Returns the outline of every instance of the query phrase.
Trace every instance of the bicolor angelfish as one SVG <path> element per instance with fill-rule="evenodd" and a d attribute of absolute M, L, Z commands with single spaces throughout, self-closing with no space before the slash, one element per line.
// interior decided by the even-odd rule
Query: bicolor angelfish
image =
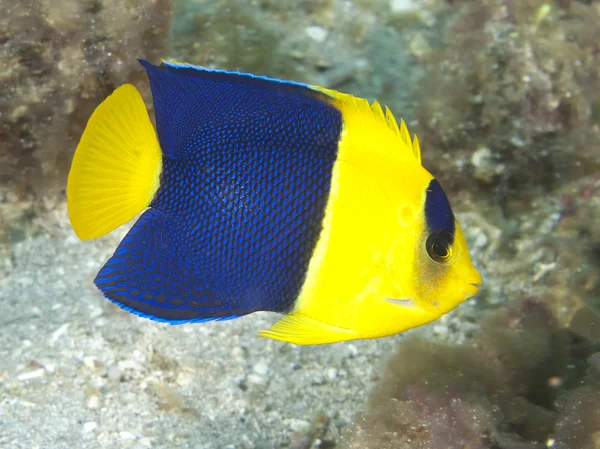
<path fill-rule="evenodd" d="M 108 299 L 136 315 L 174 324 L 236 318 L 257 311 L 272 311 L 286 315 L 262 336 L 299 344 L 316 344 L 391 335 L 437 319 L 477 292 L 482 279 L 472 264 L 465 240 L 440 183 L 421 164 L 420 147 L 416 136 L 411 140 L 404 121 L 399 126 L 389 109 L 360 98 L 315 86 L 167 61 L 156 66 L 141 60 L 150 80 L 156 119 L 155 131 L 140 93 L 129 83 L 118 88 L 93 112 L 76 150 L 68 180 L 67 196 L 70 221 L 80 239 L 99 238 L 144 212 L 97 275 L 94 283 Z"/>

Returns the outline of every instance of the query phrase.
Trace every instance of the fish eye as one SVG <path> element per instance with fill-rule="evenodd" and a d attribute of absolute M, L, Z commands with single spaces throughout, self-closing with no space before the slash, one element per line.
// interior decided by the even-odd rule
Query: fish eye
<path fill-rule="evenodd" d="M 447 231 L 442 230 L 440 231 L 434 232 L 429 235 L 426 242 L 426 247 L 427 253 L 431 260 L 438 263 L 445 263 L 449 262 L 452 256 L 452 246 L 453 236 Z"/>

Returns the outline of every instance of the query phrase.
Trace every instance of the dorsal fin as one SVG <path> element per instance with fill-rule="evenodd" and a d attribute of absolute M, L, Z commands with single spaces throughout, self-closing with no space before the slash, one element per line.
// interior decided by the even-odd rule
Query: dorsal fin
<path fill-rule="evenodd" d="M 373 115 L 377 120 L 381 120 L 381 121 L 385 120 L 385 117 L 382 109 L 381 106 L 377 100 L 375 100 L 371 105 L 371 110 L 373 114 Z"/>
<path fill-rule="evenodd" d="M 403 145 L 415 158 L 418 163 L 421 164 L 421 156 L 419 142 L 416 135 L 411 139 L 406 123 L 402 119 L 399 126 L 392 112 L 387 106 L 383 109 L 378 101 L 375 101 L 371 104 L 365 99 L 318 86 L 310 86 L 314 89 L 324 93 L 329 97 L 333 99 L 335 104 L 342 110 L 345 118 L 362 116 L 361 121 L 370 116 L 376 123 L 383 124 L 399 138 Z"/>
<path fill-rule="evenodd" d="M 394 116 L 393 115 L 392 111 L 386 106 L 385 107 L 385 114 L 388 125 L 388 127 L 394 131 L 395 133 L 399 135 L 400 131 L 398 125 Z"/>
<path fill-rule="evenodd" d="M 412 145 L 415 156 L 419 162 L 420 164 L 421 162 L 421 155 L 420 144 L 418 138 L 419 137 L 415 134 L 414 133 L 413 139 L 413 143 Z"/>
<path fill-rule="evenodd" d="M 257 137 L 255 123 L 267 123 L 269 117 L 280 117 L 284 114 L 294 115 L 298 111 L 307 108 L 312 111 L 319 110 L 325 124 L 341 121 L 340 111 L 330 104 L 325 94 L 305 84 L 271 78 L 245 73 L 212 69 L 182 63 L 164 62 L 159 66 L 155 66 L 144 60 L 139 60 L 147 72 L 150 81 L 155 109 L 157 132 L 163 153 L 171 159 L 186 158 L 200 147 L 206 148 L 205 139 L 216 129 L 222 134 L 232 132 L 237 140 L 262 139 L 272 139 L 278 132 L 276 128 L 263 127 L 263 134 Z M 333 136 L 337 131 L 335 126 L 323 126 L 321 132 Z"/>
<path fill-rule="evenodd" d="M 155 67 L 142 60 L 140 60 L 151 76 L 153 92 L 158 91 L 161 84 L 158 80 L 158 72 L 162 68 L 169 72 L 204 79 L 225 79 L 278 90 L 287 91 L 299 96 L 307 96 L 328 103 L 333 103 L 347 118 L 352 117 L 362 121 L 372 119 L 377 124 L 383 125 L 397 135 L 404 148 L 411 152 L 417 162 L 421 164 L 420 149 L 416 135 L 412 141 L 405 123 L 402 119 L 399 127 L 390 109 L 386 105 L 383 109 L 379 102 L 374 101 L 371 105 L 366 99 L 318 86 L 245 73 L 206 68 L 174 60 L 162 60 L 161 67 Z M 171 157 L 180 156 L 169 144 L 161 140 L 163 151 Z M 157 121 L 160 136 L 164 139 L 166 132 L 160 132 L 160 121 L 158 115 L 162 118 L 165 114 L 158 114 Z M 158 113 L 161 109 L 155 98 L 155 104 Z M 178 101 L 170 97 L 169 103 L 173 104 Z M 323 94 L 322 98 L 318 97 Z"/>

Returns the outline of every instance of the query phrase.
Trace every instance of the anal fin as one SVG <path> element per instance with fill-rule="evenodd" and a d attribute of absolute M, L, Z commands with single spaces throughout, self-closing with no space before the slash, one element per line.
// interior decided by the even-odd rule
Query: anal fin
<path fill-rule="evenodd" d="M 172 233 L 171 224 L 165 215 L 154 209 L 149 209 L 143 214 L 120 244 L 115 253 L 102 268 L 95 279 L 95 284 L 107 298 L 121 307 L 137 315 L 155 320 L 175 324 L 213 320 L 223 320 L 237 317 L 254 311 L 235 306 L 214 292 L 207 281 L 198 276 L 174 244 L 171 237 Z"/>
<path fill-rule="evenodd" d="M 274 324 L 270 330 L 264 330 L 259 332 L 260 336 L 301 345 L 324 344 L 337 342 L 359 338 L 358 334 L 353 331 L 328 324 L 310 317 L 299 312 L 293 312 Z"/>

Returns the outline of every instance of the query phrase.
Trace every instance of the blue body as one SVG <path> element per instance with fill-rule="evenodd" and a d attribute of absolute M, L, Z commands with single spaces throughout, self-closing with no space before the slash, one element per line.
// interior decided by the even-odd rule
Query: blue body
<path fill-rule="evenodd" d="M 242 74 L 204 69 L 192 66 L 164 63 L 158 67 L 141 60 L 148 73 L 154 100 L 158 136 L 163 153 L 163 167 L 158 191 L 148 210 L 141 217 L 97 276 L 96 285 L 110 299 L 132 312 L 155 319 L 174 323 L 232 318 L 259 310 L 286 312 L 292 308 L 305 280 L 306 271 L 321 231 L 342 125 L 341 113 L 327 102 L 322 94 L 305 85 Z"/>

